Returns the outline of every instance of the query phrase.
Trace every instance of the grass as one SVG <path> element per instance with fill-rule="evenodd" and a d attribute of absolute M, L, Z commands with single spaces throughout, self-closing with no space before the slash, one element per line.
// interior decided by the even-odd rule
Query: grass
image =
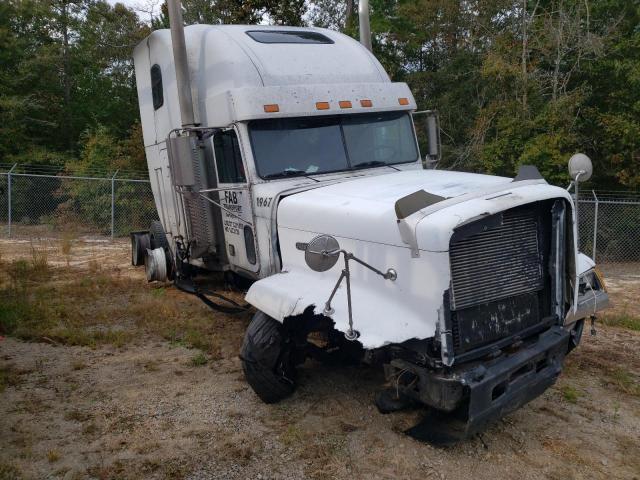
<path fill-rule="evenodd" d="M 65 232 L 62 237 L 61 240 L 61 252 L 64 256 L 69 257 L 70 253 L 71 255 L 73 240 L 73 235 L 69 233 Z"/>
<path fill-rule="evenodd" d="M 631 467 L 632 471 L 640 472 L 640 442 L 638 442 L 636 438 L 623 435 L 616 435 L 616 439 L 620 450 L 626 453 L 625 454 L 622 460 L 623 464 Z M 632 478 L 638 478 L 637 476 Z"/>
<path fill-rule="evenodd" d="M 20 380 L 19 375 L 15 371 L 11 365 L 0 366 L 0 394 L 4 391 L 6 387 L 11 386 L 15 386 L 19 384 Z"/>
<path fill-rule="evenodd" d="M 0 280 L 0 303 L 0 334 L 12 334 L 24 320 L 31 318 L 34 314 L 33 309 L 28 297 L 31 288 L 40 282 L 48 281 L 51 276 L 51 270 L 48 263 L 48 255 L 46 250 L 38 250 L 32 245 L 30 258 L 19 259 L 6 264 L 0 260 L 0 272 L 5 273 Z"/>
<path fill-rule="evenodd" d="M 28 341 L 46 341 L 50 343 L 95 347 L 106 344 L 120 347 L 137 341 L 144 335 L 156 336 L 180 346 L 199 349 L 214 360 L 223 357 L 223 346 L 235 352 L 237 340 L 230 342 L 221 338 L 218 332 L 222 323 L 227 323 L 223 315 L 215 316 L 195 299 L 183 294 L 176 294 L 175 290 L 147 285 L 144 280 L 120 275 L 119 271 L 103 270 L 97 262 L 89 262 L 85 271 L 68 267 L 50 268 L 47 250 L 32 248 L 29 257 L 8 262 L 0 261 L 0 335 L 9 335 Z M 240 331 L 247 325 L 236 321 L 237 327 Z M 75 370 L 85 368 L 79 364 Z"/>
<path fill-rule="evenodd" d="M 292 446 L 301 443 L 303 439 L 303 435 L 299 427 L 295 426 L 297 425 L 290 424 L 284 432 L 280 435 L 280 439 L 284 445 L 288 446 Z"/>
<path fill-rule="evenodd" d="M 88 366 L 81 360 L 73 360 L 71 364 L 71 368 L 75 371 L 77 371 L 85 369 Z"/>
<path fill-rule="evenodd" d="M 30 266 L 31 274 L 40 278 L 49 278 L 51 271 L 48 261 L 48 253 L 46 248 L 36 248 L 33 244 L 31 247 L 31 264 Z"/>
<path fill-rule="evenodd" d="M 305 462 L 305 478 L 316 479 L 324 479 L 335 478 L 343 473 L 345 463 L 349 457 L 348 433 L 343 429 L 341 425 L 336 422 L 326 430 L 312 431 L 290 423 L 279 436 L 279 440 L 299 458 Z"/>
<path fill-rule="evenodd" d="M 619 367 L 612 370 L 609 375 L 610 382 L 619 390 L 625 393 L 635 396 L 640 396 L 640 382 L 629 372 L 621 367 Z"/>
<path fill-rule="evenodd" d="M 49 463 L 53 463 L 57 462 L 60 458 L 60 453 L 55 450 L 49 450 L 47 453 L 47 461 L 48 459 Z"/>
<path fill-rule="evenodd" d="M 640 397 L 640 378 L 637 373 L 628 368 L 634 369 L 633 365 L 626 365 L 626 360 L 623 355 L 616 352 L 597 352 L 579 353 L 572 358 L 567 364 L 566 371 L 574 374 L 579 371 L 587 371 L 596 376 L 601 380 L 603 386 L 621 393 L 633 396 Z M 568 395 L 571 399 L 572 395 L 570 391 Z"/>
<path fill-rule="evenodd" d="M 640 317 L 632 316 L 625 312 L 619 314 L 606 314 L 602 315 L 599 319 L 602 323 L 609 326 L 613 326 L 623 328 L 635 331 L 640 331 Z"/>
<path fill-rule="evenodd" d="M 255 441 L 254 439 L 245 434 L 236 434 L 224 441 L 220 448 L 228 458 L 232 458 L 242 466 L 247 465 L 250 460 L 260 449 L 260 443 Z"/>
<path fill-rule="evenodd" d="M 18 468 L 11 464 L 0 461 L 0 480 L 19 480 L 23 478 Z"/>
<path fill-rule="evenodd" d="M 191 365 L 196 367 L 199 366 L 203 366 L 207 364 L 208 362 L 207 356 L 204 353 L 200 352 L 199 353 L 192 357 L 190 361 Z"/>
<path fill-rule="evenodd" d="M 323 431 L 315 433 L 308 433 L 304 442 L 297 446 L 297 456 L 306 462 L 305 475 L 307 478 L 320 480 L 335 478 L 339 476 L 343 476 L 345 472 L 345 466 L 350 456 L 346 434 L 339 432 Z"/>
<path fill-rule="evenodd" d="M 158 364 L 159 363 L 154 360 L 145 360 L 143 361 L 139 361 L 135 363 L 146 371 L 149 372 L 156 372 L 160 370 L 160 368 Z"/>
<path fill-rule="evenodd" d="M 64 415 L 65 420 L 69 421 L 84 422 L 90 419 L 91 415 L 85 412 L 83 412 L 77 409 L 73 409 L 65 413 L 65 417 Z"/>
<path fill-rule="evenodd" d="M 570 385 L 564 385 L 560 389 L 564 399 L 569 403 L 576 404 L 578 400 L 582 395 L 576 388 Z"/>
<path fill-rule="evenodd" d="M 91 423 L 90 423 L 83 426 L 82 433 L 86 435 L 93 435 L 97 433 L 98 429 L 98 428 L 95 424 Z"/>
<path fill-rule="evenodd" d="M 152 297 L 159 298 L 163 297 L 166 293 L 166 289 L 163 287 L 158 287 L 160 288 L 155 288 L 151 290 Z"/>

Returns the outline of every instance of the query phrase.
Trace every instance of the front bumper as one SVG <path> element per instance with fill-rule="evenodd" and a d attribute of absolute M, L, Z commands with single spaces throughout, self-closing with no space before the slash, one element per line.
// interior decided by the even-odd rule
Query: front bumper
<path fill-rule="evenodd" d="M 402 389 L 402 393 L 434 408 L 422 422 L 408 431 L 409 435 L 437 444 L 453 443 L 483 430 L 488 424 L 517 409 L 541 394 L 554 383 L 561 372 L 564 358 L 568 350 L 570 332 L 560 326 L 554 326 L 539 335 L 536 340 L 510 354 L 504 354 L 493 360 L 461 366 L 444 373 L 431 371 L 402 360 L 395 360 L 390 364 L 394 368 L 405 369 L 415 374 L 418 380 L 416 385 Z"/>

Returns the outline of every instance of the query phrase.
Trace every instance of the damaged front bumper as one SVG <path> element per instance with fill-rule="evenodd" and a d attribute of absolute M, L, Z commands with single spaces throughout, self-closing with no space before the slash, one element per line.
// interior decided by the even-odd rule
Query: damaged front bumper
<path fill-rule="evenodd" d="M 567 352 L 571 333 L 563 327 L 554 326 L 538 336 L 537 340 L 512 353 L 505 353 L 494 359 L 480 364 L 468 364 L 442 372 L 436 372 L 400 359 L 393 360 L 389 366 L 398 373 L 408 371 L 414 374 L 416 381 L 398 388 L 404 395 L 432 407 L 421 423 L 406 432 L 413 437 L 440 445 L 452 444 L 481 431 L 490 423 L 517 409 L 541 394 L 554 383 L 561 372 L 564 358 Z"/>

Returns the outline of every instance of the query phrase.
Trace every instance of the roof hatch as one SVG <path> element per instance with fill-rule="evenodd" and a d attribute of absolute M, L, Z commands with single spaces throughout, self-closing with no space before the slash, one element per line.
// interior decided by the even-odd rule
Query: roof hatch
<path fill-rule="evenodd" d="M 245 33 L 255 41 L 261 43 L 278 44 L 282 43 L 305 44 L 332 44 L 335 42 L 319 32 L 294 30 L 289 31 L 285 30 L 250 30 Z"/>

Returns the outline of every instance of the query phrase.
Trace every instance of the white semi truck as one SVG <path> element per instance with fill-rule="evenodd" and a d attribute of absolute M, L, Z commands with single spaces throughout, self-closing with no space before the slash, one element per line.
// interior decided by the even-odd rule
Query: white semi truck
<path fill-rule="evenodd" d="M 310 356 L 322 358 L 342 352 L 367 362 L 382 364 L 392 388 L 381 392 L 375 402 L 384 413 L 420 403 L 431 408 L 429 418 L 410 433 L 437 443 L 449 443 L 479 431 L 488 423 L 541 394 L 559 376 L 565 355 L 579 343 L 585 321 L 608 303 L 608 296 L 592 261 L 577 251 L 576 207 L 568 190 L 549 185 L 532 166 L 522 168 L 516 179 L 425 168 L 414 129 L 415 100 L 406 84 L 392 82 L 370 50 L 346 35 L 325 29 L 276 26 L 198 25 L 183 28 L 179 10 L 171 12 L 172 30 L 156 30 L 135 49 L 134 58 L 141 118 L 150 178 L 160 221 L 132 236 L 132 263 L 145 263 L 149 281 L 173 279 L 187 290 L 193 269 L 230 272 L 253 282 L 245 298 L 257 311 L 247 331 L 241 353 L 246 379 L 262 401 L 275 402 L 294 392 L 297 366 Z M 427 112 L 429 140 L 427 161 L 438 158 L 437 118 Z M 580 154 L 572 159 L 571 170 L 576 182 L 591 175 L 590 161 Z"/>

